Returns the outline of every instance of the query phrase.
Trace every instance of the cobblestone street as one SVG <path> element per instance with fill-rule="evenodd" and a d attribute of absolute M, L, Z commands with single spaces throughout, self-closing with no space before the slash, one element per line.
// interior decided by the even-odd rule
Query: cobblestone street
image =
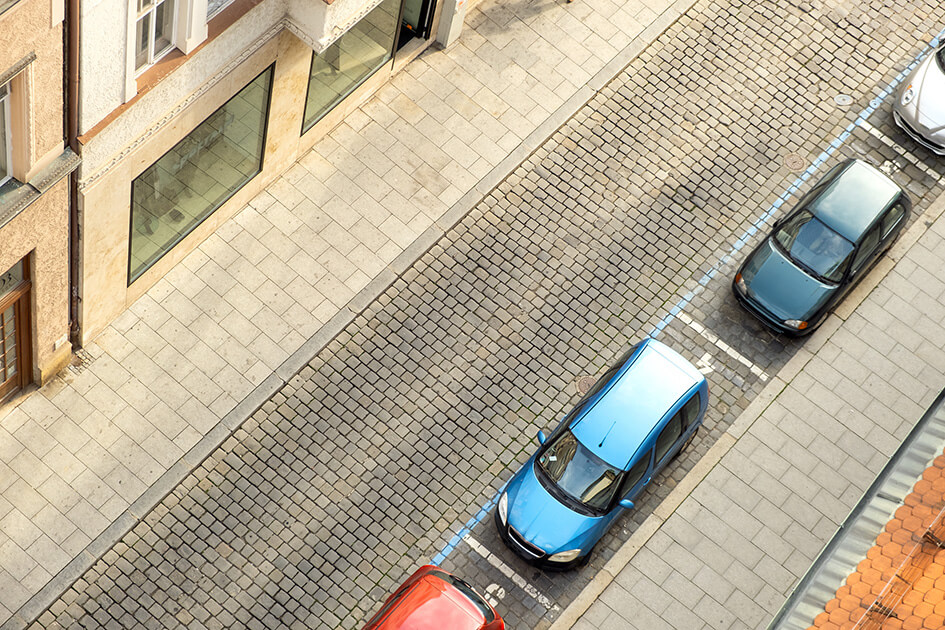
<path fill-rule="evenodd" d="M 470 536 L 555 604 L 550 609 L 497 568 L 479 549 L 460 542 L 442 564 L 493 598 L 510 628 L 546 628 L 802 344 L 770 334 L 736 305 L 728 289 L 732 270 L 743 254 L 724 258 L 804 170 L 915 56 L 945 21 L 945 5 L 926 2 L 698 2 L 487 196 L 343 331 L 32 624 L 32 628 L 358 628 L 405 576 L 439 554 L 532 452 L 537 430 L 552 427 L 576 398 L 581 377 L 597 375 L 634 341 L 655 333 L 708 373 L 711 395 L 705 427 L 690 450 L 665 472 L 601 543 L 587 568 L 552 575 L 528 567 L 502 546 L 489 516 L 471 528 Z M 856 155 L 884 167 L 911 193 L 918 218 L 938 192 L 945 169 L 918 145 L 907 145 L 929 168 L 906 166 L 877 138 L 858 130 L 828 161 Z M 891 126 L 888 97 L 872 116 L 873 125 L 902 145 L 909 142 Z M 483 15 L 500 25 L 503 11 L 530 11 L 531 3 L 483 6 Z M 686 296 L 683 318 L 663 319 Z M 789 153 L 803 157 L 801 170 L 784 165 Z M 853 95 L 851 106 L 838 106 L 836 95 Z"/>

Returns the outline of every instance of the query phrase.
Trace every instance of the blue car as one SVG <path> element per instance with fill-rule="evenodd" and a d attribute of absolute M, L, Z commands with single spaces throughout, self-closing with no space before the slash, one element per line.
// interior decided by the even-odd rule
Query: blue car
<path fill-rule="evenodd" d="M 836 166 L 803 197 L 795 209 L 776 223 L 772 232 L 746 259 L 733 279 L 733 292 L 738 301 L 772 330 L 794 336 L 809 334 L 821 324 L 832 307 L 867 274 L 872 265 L 895 240 L 907 222 L 912 204 L 905 192 L 882 172 L 863 161 L 851 159 Z"/>
<path fill-rule="evenodd" d="M 495 522 L 504 543 L 526 560 L 543 568 L 566 569 L 586 562 L 596 543 L 624 510 L 633 508 L 633 500 L 647 485 L 651 479 L 691 441 L 703 420 L 708 400 L 708 387 L 705 377 L 678 353 L 652 338 L 635 345 L 598 380 L 548 437 L 538 432 L 539 449 L 509 482 L 496 507 Z"/>

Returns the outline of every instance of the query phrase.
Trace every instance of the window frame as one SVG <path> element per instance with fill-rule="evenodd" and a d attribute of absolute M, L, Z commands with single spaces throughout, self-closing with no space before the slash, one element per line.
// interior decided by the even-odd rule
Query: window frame
<path fill-rule="evenodd" d="M 868 230 L 862 240 L 853 254 L 850 266 L 851 275 L 857 275 L 867 267 L 875 254 L 882 240 L 882 222 L 878 221 Z M 875 234 L 875 241 L 867 249 L 868 240 L 872 238 Z"/>
<path fill-rule="evenodd" d="M 260 72 L 202 120 L 163 154 L 133 178 L 130 183 L 130 210 L 128 214 L 128 229 L 127 284 L 128 288 L 149 272 L 157 263 L 190 235 L 205 221 L 222 207 L 251 181 L 265 170 L 266 162 L 266 150 L 275 79 L 275 61 Z M 243 92 L 248 87 L 266 73 L 270 73 L 268 93 L 263 114 L 261 143 L 259 165 L 255 172 L 229 193 L 184 232 L 179 234 L 168 242 L 164 251 L 136 273 L 132 269 L 133 246 L 132 242 L 135 229 L 135 182 L 147 171 L 152 168 L 179 145 L 204 123 L 223 109 Z"/>
<path fill-rule="evenodd" d="M 669 455 L 673 451 L 673 447 L 684 433 L 686 427 L 683 426 L 682 408 L 680 407 L 671 417 L 661 430 L 656 439 L 653 446 L 655 466 L 659 466 Z M 662 453 L 659 452 L 660 448 L 660 443 L 662 439 L 674 422 L 678 423 L 678 428 L 675 436 L 665 448 Z"/>
<path fill-rule="evenodd" d="M 11 123 L 12 109 L 11 105 L 12 97 L 11 80 L 1 85 L 0 86 L 0 114 L 2 114 L 3 125 L 0 129 L 0 150 L 5 158 L 6 168 L 6 175 L 0 175 L 0 187 L 13 178 L 13 172 L 14 168 L 13 161 L 12 127 Z"/>
<path fill-rule="evenodd" d="M 905 216 L 906 210 L 901 201 L 896 201 L 886 212 L 883 216 L 881 221 L 882 227 L 882 232 L 880 240 L 886 239 L 890 234 L 899 224 Z M 887 227 L 887 220 L 895 214 L 893 213 L 898 213 L 898 217 Z"/>
<path fill-rule="evenodd" d="M 149 7 L 143 10 L 137 10 L 137 4 L 142 0 L 132 0 L 131 10 L 135 16 L 132 21 L 131 35 L 132 41 L 131 54 L 135 77 L 139 76 L 176 48 L 178 21 L 178 12 L 180 7 L 177 0 L 149 0 L 151 3 Z M 164 5 L 166 12 L 168 3 L 170 7 L 171 25 L 170 33 L 164 33 L 169 42 L 166 47 L 159 52 L 155 52 L 154 48 L 155 42 L 156 16 L 159 6 Z M 146 17 L 150 13 L 148 32 L 148 49 L 147 60 L 139 68 L 137 64 L 138 41 L 137 32 L 137 27 L 140 21 Z"/>
<path fill-rule="evenodd" d="M 624 473 L 624 478 L 622 481 L 621 487 L 615 497 L 614 506 L 621 500 L 625 499 L 630 495 L 632 491 L 643 485 L 654 462 L 655 446 L 646 452 L 645 456 L 640 459 Z M 634 471 L 634 467 L 645 464 L 642 474 L 634 481 L 631 475 Z"/>

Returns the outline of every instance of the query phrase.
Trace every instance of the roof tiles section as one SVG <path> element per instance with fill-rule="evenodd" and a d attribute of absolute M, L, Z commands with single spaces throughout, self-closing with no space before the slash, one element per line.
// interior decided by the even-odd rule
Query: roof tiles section
<path fill-rule="evenodd" d="M 817 617 L 809 630 L 939 630 L 945 626 L 945 534 L 945 453 L 935 458 L 889 521 L 863 559 Z"/>

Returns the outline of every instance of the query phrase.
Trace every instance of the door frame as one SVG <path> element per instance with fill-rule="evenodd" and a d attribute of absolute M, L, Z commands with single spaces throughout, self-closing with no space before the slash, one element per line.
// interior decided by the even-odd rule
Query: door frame
<path fill-rule="evenodd" d="M 15 341 L 17 349 L 17 376 L 13 382 L 13 387 L 8 391 L 0 393 L 0 404 L 8 401 L 31 382 L 32 363 L 30 301 L 30 291 L 32 287 L 29 260 L 29 256 L 22 258 L 23 270 L 23 279 L 19 285 L 9 293 L 0 299 L 0 313 L 13 306 L 15 326 Z"/>

